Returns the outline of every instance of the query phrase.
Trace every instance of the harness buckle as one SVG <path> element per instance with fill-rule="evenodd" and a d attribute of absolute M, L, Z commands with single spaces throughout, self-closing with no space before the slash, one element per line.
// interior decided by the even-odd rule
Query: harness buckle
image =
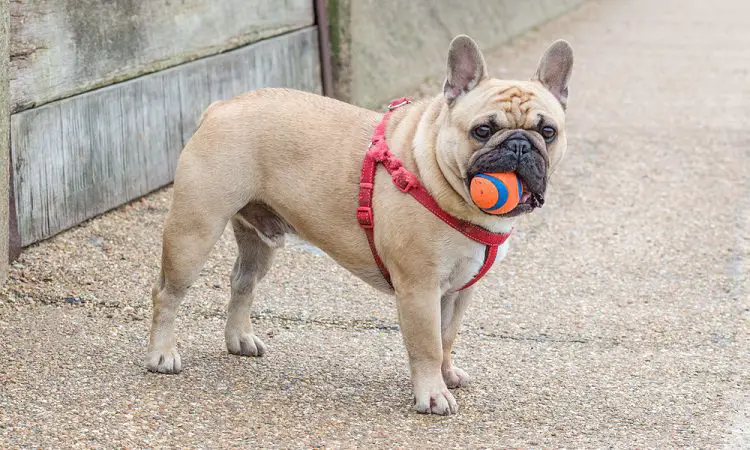
<path fill-rule="evenodd" d="M 395 186 L 403 193 L 407 193 L 415 187 L 415 181 L 413 175 L 407 171 L 402 166 L 395 170 L 392 174 L 392 180 Z"/>
<path fill-rule="evenodd" d="M 388 107 L 388 111 L 392 111 L 400 107 L 411 103 L 411 101 L 407 98 L 402 98 L 392 102 Z"/>
<path fill-rule="evenodd" d="M 362 228 L 369 229 L 374 229 L 373 211 L 371 207 L 367 206 L 362 206 L 357 208 L 356 213 L 357 218 L 358 222 Z"/>

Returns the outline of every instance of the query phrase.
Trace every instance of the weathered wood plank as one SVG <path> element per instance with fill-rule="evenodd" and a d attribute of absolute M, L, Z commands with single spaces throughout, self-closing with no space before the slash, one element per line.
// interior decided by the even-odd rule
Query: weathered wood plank
<path fill-rule="evenodd" d="M 15 228 L 15 217 L 11 218 L 13 206 L 9 200 L 9 164 L 10 154 L 8 150 L 9 136 L 9 112 L 8 108 L 10 99 L 9 80 L 9 13 L 7 1 L 0 4 L 0 59 L 0 108 L 0 285 L 4 282 L 8 274 L 8 263 L 13 251 L 10 244 L 14 237 L 14 232 L 11 227 Z"/>
<path fill-rule="evenodd" d="M 313 0 L 112 0 L 11 0 L 11 70 L 12 112 L 18 111 L 189 61 L 245 45 L 265 38 L 312 25 L 314 20 Z"/>
<path fill-rule="evenodd" d="M 11 118 L 12 147 L 15 195 L 21 241 L 24 246 L 45 238 L 169 183 L 173 178 L 177 159 L 184 144 L 194 132 L 197 120 L 210 102 L 262 87 L 289 87 L 321 93 L 317 33 L 314 26 L 224 53 L 15 114 Z"/>

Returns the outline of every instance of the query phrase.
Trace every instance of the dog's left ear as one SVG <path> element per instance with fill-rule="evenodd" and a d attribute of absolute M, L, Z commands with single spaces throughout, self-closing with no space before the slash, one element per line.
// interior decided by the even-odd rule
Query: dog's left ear
<path fill-rule="evenodd" d="M 484 58 L 477 44 L 469 36 L 463 35 L 458 35 L 450 43 L 447 65 L 447 76 L 444 85 L 444 94 L 450 106 L 457 97 L 473 89 L 483 79 L 487 77 L 486 66 Z"/>
<path fill-rule="evenodd" d="M 564 110 L 567 104 L 568 92 L 568 84 L 572 72 L 573 62 L 573 50 L 569 43 L 564 40 L 558 40 L 549 46 L 540 60 L 536 73 L 532 79 L 538 81 L 548 89 L 560 102 Z"/>

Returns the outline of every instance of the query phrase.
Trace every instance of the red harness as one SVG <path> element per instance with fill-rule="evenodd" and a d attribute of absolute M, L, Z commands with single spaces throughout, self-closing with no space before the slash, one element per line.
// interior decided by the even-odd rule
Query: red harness
<path fill-rule="evenodd" d="M 372 204 L 375 176 L 378 163 L 382 163 L 392 178 L 393 183 L 401 192 L 408 193 L 440 219 L 472 240 L 482 244 L 486 245 L 485 260 L 478 273 L 466 284 L 460 290 L 470 287 L 486 274 L 495 261 L 499 245 L 501 245 L 507 240 L 511 233 L 494 233 L 471 223 L 457 218 L 444 211 L 422 185 L 416 176 L 405 168 L 397 157 L 391 153 L 385 139 L 385 132 L 387 123 L 393 111 L 397 108 L 412 102 L 406 98 L 401 98 L 391 102 L 381 121 L 376 128 L 369 148 L 364 158 L 360 181 L 359 206 L 356 211 L 357 220 L 366 233 L 375 262 L 386 280 L 392 286 L 390 275 L 376 249 L 374 237 L 374 221 Z"/>

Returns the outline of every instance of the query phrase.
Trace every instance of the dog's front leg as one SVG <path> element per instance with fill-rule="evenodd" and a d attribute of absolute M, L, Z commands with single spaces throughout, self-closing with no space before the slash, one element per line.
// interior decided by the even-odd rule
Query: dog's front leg
<path fill-rule="evenodd" d="M 441 300 L 441 314 L 442 346 L 443 352 L 442 373 L 444 381 L 449 388 L 455 388 L 464 387 L 469 384 L 470 378 L 466 372 L 459 368 L 453 365 L 452 356 L 452 348 L 460 326 L 462 318 L 471 300 L 473 291 L 473 287 L 465 290 L 444 295 Z"/>
<path fill-rule="evenodd" d="M 418 412 L 445 415 L 456 413 L 458 409 L 457 402 L 446 386 L 441 370 L 443 359 L 443 352 L 441 334 L 441 298 L 439 283 L 413 277 L 399 283 L 398 277 L 393 278 L 398 304 L 400 326 L 409 358 L 415 401 L 415 408 Z"/>

